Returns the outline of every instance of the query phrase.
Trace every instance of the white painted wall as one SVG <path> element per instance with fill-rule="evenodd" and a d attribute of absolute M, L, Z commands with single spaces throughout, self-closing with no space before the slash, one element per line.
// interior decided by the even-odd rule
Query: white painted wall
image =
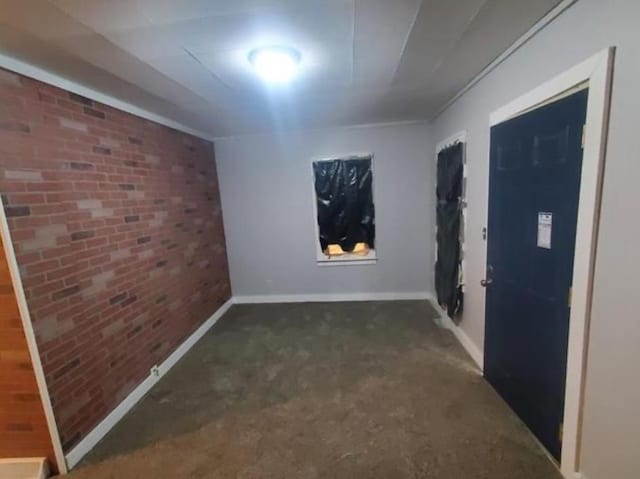
<path fill-rule="evenodd" d="M 428 126 L 424 124 L 398 124 L 392 125 L 283 133 L 279 136 L 256 136 L 217 140 L 215 144 L 233 296 L 292 295 L 321 295 L 387 293 L 407 294 L 433 291 L 435 196 L 435 165 L 433 159 L 434 147 Z M 313 187 L 312 160 L 334 154 L 370 152 L 374 154 L 374 198 L 376 210 L 376 246 L 378 259 L 375 265 L 321 266 L 316 265 L 316 246 Z"/>
<path fill-rule="evenodd" d="M 467 290 L 462 329 L 480 349 L 484 345 L 484 290 L 478 285 L 484 274 L 486 251 L 481 231 L 486 222 L 488 190 L 489 113 L 606 47 L 617 46 L 614 79 L 610 129 L 595 277 L 585 397 L 581 460 L 581 471 L 590 479 L 632 479 L 640 477 L 640 456 L 635 438 L 640 430 L 640 376 L 637 371 L 640 360 L 640 296 L 637 285 L 637 272 L 640 268 L 640 220 L 637 213 L 637 189 L 640 182 L 640 162 L 638 158 L 638 117 L 640 110 L 640 31 L 638 27 L 640 4 L 637 0 L 580 0 L 464 95 L 434 121 L 433 130 L 436 142 L 460 130 L 467 130 L 468 191 Z"/>

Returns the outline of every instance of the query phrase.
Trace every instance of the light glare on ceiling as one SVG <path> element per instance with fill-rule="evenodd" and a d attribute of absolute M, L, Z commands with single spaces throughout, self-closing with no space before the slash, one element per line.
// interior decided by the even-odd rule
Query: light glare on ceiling
<path fill-rule="evenodd" d="M 255 49 L 250 52 L 248 59 L 258 74 L 265 82 L 272 83 L 284 83 L 290 80 L 295 74 L 301 57 L 299 52 L 293 48 L 283 47 L 265 47 Z"/>

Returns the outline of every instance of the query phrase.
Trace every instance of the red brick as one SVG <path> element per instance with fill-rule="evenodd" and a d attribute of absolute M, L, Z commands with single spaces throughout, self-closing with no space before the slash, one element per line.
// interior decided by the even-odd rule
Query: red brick
<path fill-rule="evenodd" d="M 43 194 L 33 193 L 17 193 L 9 195 L 9 203 L 17 205 L 24 204 L 34 205 L 38 204 L 45 203 L 45 197 Z"/>
<path fill-rule="evenodd" d="M 66 452 L 88 433 L 133 387 L 147 376 L 149 368 L 165 358 L 230 296 L 229 280 L 212 144 L 27 78 L 16 76 L 21 87 L 0 85 L 0 97 L 7 110 L 3 121 L 30 127 L 0 129 L 0 146 L 3 152 L 3 169 L 37 171 L 43 180 L 33 181 L 9 180 L 0 175 L 0 190 L 8 199 L 7 207 L 28 207 L 30 216 L 17 216 L 9 219 L 36 335 L 43 355 L 43 366 L 54 402 L 54 409 Z M 64 332 L 56 337 L 45 334 L 52 326 Z M 43 230 L 56 232 L 54 237 L 42 237 Z M 182 171 L 181 175 L 171 174 L 173 165 Z M 109 300 L 127 294 L 112 305 Z"/>
<path fill-rule="evenodd" d="M 29 265 L 27 269 L 29 276 L 49 271 L 56 269 L 59 265 L 59 261 L 56 259 L 52 259 L 38 263 Z"/>

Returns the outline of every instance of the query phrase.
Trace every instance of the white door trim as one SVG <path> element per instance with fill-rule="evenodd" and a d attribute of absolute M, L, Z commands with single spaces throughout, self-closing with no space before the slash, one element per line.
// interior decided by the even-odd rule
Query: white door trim
<path fill-rule="evenodd" d="M 23 287 L 10 233 L 2 199 L 0 197 L 0 234 L 15 294 L 33 368 L 53 447 L 58 469 L 61 474 L 67 474 L 67 467 L 58 430 L 40 357 Z"/>
<path fill-rule="evenodd" d="M 583 83 L 587 83 L 589 88 L 586 121 L 574 261 L 567 364 L 563 440 L 561 470 L 564 476 L 573 479 L 580 468 L 581 413 L 583 402 L 583 390 L 587 356 L 589 325 L 591 310 L 593 279 L 598 230 L 603 173 L 605 157 L 614 55 L 614 47 L 602 51 L 490 114 L 490 126 L 498 124 L 522 113 Z"/>
<path fill-rule="evenodd" d="M 463 143 L 467 143 L 467 130 L 462 130 L 437 143 L 436 148 L 436 163 L 437 161 L 437 154 L 442 150 L 448 146 L 453 144 L 457 142 Z"/>

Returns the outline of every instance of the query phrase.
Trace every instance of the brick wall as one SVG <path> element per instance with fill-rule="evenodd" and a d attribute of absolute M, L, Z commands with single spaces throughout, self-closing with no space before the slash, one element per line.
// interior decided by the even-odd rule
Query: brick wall
<path fill-rule="evenodd" d="M 125 113 L 31 79 L 0 70 L 0 186 L 55 413 L 65 452 L 69 450 L 144 379 L 153 365 L 162 361 L 231 296 L 216 172 L 211 143 Z"/>
<path fill-rule="evenodd" d="M 27 457 L 48 457 L 52 464 L 55 464 L 53 449 L 25 337 L 1 239 L 0 240 L 0 458 Z"/>

